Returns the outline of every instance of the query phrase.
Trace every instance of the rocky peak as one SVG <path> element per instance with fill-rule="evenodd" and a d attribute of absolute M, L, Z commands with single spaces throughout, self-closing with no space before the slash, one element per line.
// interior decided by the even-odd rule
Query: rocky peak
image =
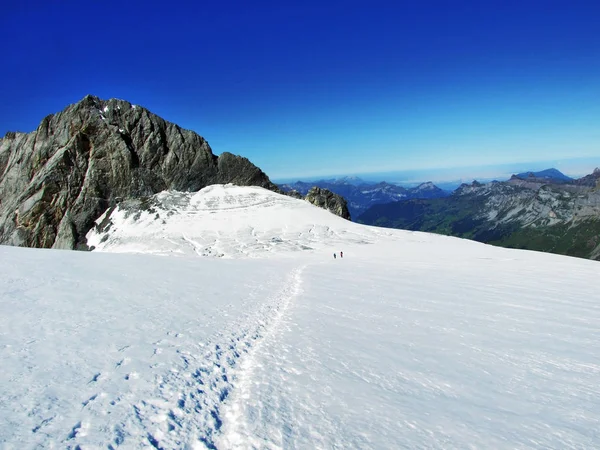
<path fill-rule="evenodd" d="M 484 186 L 485 185 L 475 180 L 470 184 L 466 183 L 461 184 L 454 192 L 455 195 L 463 195 L 472 193 L 476 191 L 480 188 Z"/>
<path fill-rule="evenodd" d="M 440 189 L 435 186 L 433 182 L 425 182 L 423 183 L 416 187 L 417 192 L 418 191 L 431 190 Z"/>
<path fill-rule="evenodd" d="M 245 158 L 226 153 L 216 157 L 205 139 L 190 130 L 186 130 L 155 115 L 146 109 L 118 99 L 103 100 L 90 95 L 58 113 L 46 116 L 32 133 L 9 133 L 0 140 L 0 243 L 33 247 L 86 248 L 85 236 L 97 218 L 109 207 L 125 199 L 148 196 L 164 190 L 195 191 L 212 184 L 232 184 L 261 186 L 278 192 L 277 188 L 261 170 Z"/>
<path fill-rule="evenodd" d="M 4 139 L 10 139 L 12 140 L 16 138 L 17 132 L 11 131 L 9 131 L 5 133 Z"/>
<path fill-rule="evenodd" d="M 600 168 L 595 168 L 592 173 L 581 178 L 575 181 L 576 186 L 577 185 L 595 188 L 596 187 L 600 187 Z"/>

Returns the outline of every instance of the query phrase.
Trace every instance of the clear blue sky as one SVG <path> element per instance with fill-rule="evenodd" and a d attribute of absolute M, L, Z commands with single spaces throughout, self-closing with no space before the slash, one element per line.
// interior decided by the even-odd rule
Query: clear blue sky
<path fill-rule="evenodd" d="M 600 156 L 600 1 L 395 1 L 284 2 L 244 1 L 187 2 L 46 0 L 4 4 L 0 22 L 2 69 L 0 73 L 0 133 L 9 130 L 32 131 L 46 114 L 58 111 L 89 93 L 105 98 L 124 98 L 204 136 L 217 154 L 227 150 L 248 157 L 275 179 L 318 175 L 483 166 L 519 162 Z"/>

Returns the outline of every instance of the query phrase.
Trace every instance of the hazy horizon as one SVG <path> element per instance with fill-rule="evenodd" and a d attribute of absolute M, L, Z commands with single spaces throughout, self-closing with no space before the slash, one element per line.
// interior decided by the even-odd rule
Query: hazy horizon
<path fill-rule="evenodd" d="M 600 157 L 595 158 L 573 158 L 556 161 L 543 161 L 475 167 L 441 168 L 426 170 L 402 170 L 382 172 L 356 172 L 335 174 L 331 173 L 327 174 L 277 178 L 273 177 L 272 181 L 280 184 L 301 181 L 305 182 L 353 177 L 357 177 L 367 182 L 387 182 L 402 185 L 413 185 L 425 182 L 430 182 L 442 184 L 459 184 L 465 182 L 469 183 L 475 180 L 485 182 L 496 179 L 500 181 L 508 179 L 514 174 L 532 171 L 539 171 L 554 168 L 572 178 L 579 178 L 592 173 L 596 167 L 600 167 Z"/>

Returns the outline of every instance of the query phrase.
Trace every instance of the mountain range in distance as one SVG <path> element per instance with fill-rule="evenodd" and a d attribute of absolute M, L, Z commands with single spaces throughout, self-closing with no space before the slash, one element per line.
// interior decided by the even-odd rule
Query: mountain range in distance
<path fill-rule="evenodd" d="M 555 169 L 513 175 L 508 181 L 464 184 L 447 197 L 434 199 L 413 199 L 405 201 L 375 205 L 354 219 L 359 223 L 394 228 L 431 232 L 476 240 L 482 242 L 506 247 L 542 251 L 600 260 L 600 168 L 579 179 L 571 179 Z"/>
<path fill-rule="evenodd" d="M 337 178 L 330 178 L 313 181 L 299 181 L 288 183 L 279 183 L 278 187 L 285 192 L 296 191 L 304 196 L 314 186 L 327 189 L 345 198 L 348 203 L 348 208 L 352 218 L 355 219 L 368 210 L 371 206 L 414 199 L 432 199 L 448 197 L 461 186 L 454 183 L 435 183 L 431 181 L 423 182 L 413 186 L 384 181 L 368 181 L 356 176 L 345 176 Z M 545 182 L 559 184 L 568 184 L 575 180 L 554 168 L 539 171 L 518 173 L 512 176 L 520 179 L 538 182 Z"/>
<path fill-rule="evenodd" d="M 405 187 L 384 181 L 378 182 L 369 182 L 356 177 L 345 177 L 337 179 L 327 179 L 308 182 L 300 181 L 288 184 L 279 184 L 280 189 L 285 192 L 295 191 L 302 195 L 306 195 L 310 189 L 314 186 L 328 190 L 345 198 L 347 203 L 351 218 L 355 218 L 374 205 L 417 198 L 440 198 L 450 195 L 450 192 L 442 190 L 431 182 L 422 183 L 415 187 Z"/>
<path fill-rule="evenodd" d="M 314 185 L 322 187 L 338 194 L 346 199 L 352 220 L 364 224 L 392 228 L 429 232 L 465 238 L 499 246 L 548 252 L 600 260 L 600 170 L 596 169 L 593 173 L 577 179 L 571 178 L 555 168 L 545 170 L 520 172 L 503 181 L 464 183 L 453 191 L 443 190 L 431 182 L 422 183 L 416 187 L 407 187 L 387 182 L 368 182 L 354 176 L 278 185 L 284 191 L 297 191 L 301 194 Z"/>

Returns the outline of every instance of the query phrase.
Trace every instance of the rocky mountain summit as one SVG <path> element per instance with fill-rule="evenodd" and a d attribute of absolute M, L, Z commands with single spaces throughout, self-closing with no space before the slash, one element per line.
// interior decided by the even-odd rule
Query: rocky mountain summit
<path fill-rule="evenodd" d="M 575 181 L 574 184 L 581 186 L 585 186 L 593 188 L 600 188 L 600 168 L 595 168 L 592 174 L 587 175 Z"/>
<path fill-rule="evenodd" d="M 600 170 L 596 169 L 593 173 L 577 180 L 550 180 L 541 176 L 513 177 L 505 182 L 463 184 L 449 197 L 441 199 L 404 201 L 374 206 L 357 219 L 361 223 L 414 230 L 427 231 L 473 239 L 479 241 L 508 247 L 538 250 L 596 259 L 600 259 Z"/>
<path fill-rule="evenodd" d="M 103 100 L 93 96 L 88 96 L 58 113 L 45 117 L 36 130 L 30 133 L 9 132 L 0 141 L 0 243 L 21 246 L 70 249 L 87 249 L 85 235 L 104 211 L 124 200 L 149 196 L 165 190 L 194 192 L 212 184 L 228 184 L 256 186 L 279 192 L 279 188 L 271 182 L 265 173 L 245 158 L 228 153 L 215 156 L 204 138 L 194 132 L 168 122 L 144 108 L 119 99 Z"/>

